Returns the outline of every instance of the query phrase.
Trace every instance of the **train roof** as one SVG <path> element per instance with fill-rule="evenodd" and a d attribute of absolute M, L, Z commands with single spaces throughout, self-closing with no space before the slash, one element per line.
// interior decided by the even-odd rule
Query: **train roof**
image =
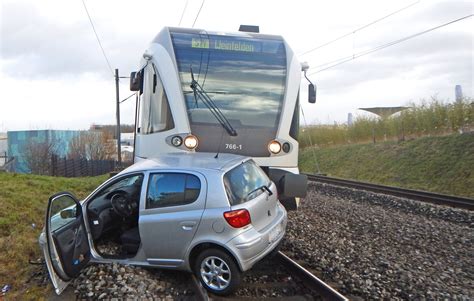
<path fill-rule="evenodd" d="M 164 27 L 162 31 L 166 31 L 178 33 L 204 34 L 224 36 L 231 37 L 249 37 L 257 39 L 284 40 L 282 36 L 278 35 L 274 35 L 258 33 L 238 31 L 233 32 L 215 31 L 211 31 L 203 29 L 190 28 L 174 27 Z"/>

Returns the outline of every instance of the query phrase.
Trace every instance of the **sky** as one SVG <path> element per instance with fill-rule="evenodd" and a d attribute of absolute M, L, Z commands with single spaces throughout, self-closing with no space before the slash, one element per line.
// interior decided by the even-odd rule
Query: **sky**
<path fill-rule="evenodd" d="M 321 65 L 362 52 L 468 15 L 473 14 L 473 2 L 453 0 L 443 1 L 391 0 L 276 1 L 248 1 L 206 0 L 203 5 L 201 0 L 138 0 L 134 1 L 106 0 L 84 0 L 90 14 L 111 67 L 120 69 L 120 76 L 126 76 L 138 68 L 139 60 L 152 39 L 165 26 L 177 26 L 192 27 L 220 32 L 237 31 L 240 24 L 259 25 L 262 33 L 282 35 L 302 61 L 307 61 L 311 68 L 307 74 L 318 87 L 316 104 L 301 103 L 308 124 L 346 122 L 348 113 L 361 115 L 360 107 L 405 105 L 434 97 L 450 102 L 454 100 L 454 85 L 461 85 L 465 96 L 473 97 L 473 36 L 474 21 L 472 17 L 323 71 Z M 87 129 L 92 124 L 115 124 L 115 84 L 113 75 L 102 53 L 81 0 L 0 0 L 0 131 L 39 129 Z M 130 99 L 121 105 L 121 119 L 123 123 L 134 123 L 134 101 Z M 121 79 L 120 99 L 130 96 L 128 79 Z M 347 37 L 307 54 L 302 53 L 348 33 Z M 383 20 L 361 30 L 356 29 L 408 6 L 409 7 Z M 307 81 L 301 80 L 302 100 L 306 99 Z M 201 14 L 195 18 L 202 4 Z"/>

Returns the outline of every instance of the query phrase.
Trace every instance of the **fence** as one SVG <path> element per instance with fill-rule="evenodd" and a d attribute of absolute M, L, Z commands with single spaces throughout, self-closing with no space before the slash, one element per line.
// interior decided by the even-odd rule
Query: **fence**
<path fill-rule="evenodd" d="M 52 156 L 51 161 L 51 176 L 72 177 L 95 176 L 105 174 L 113 171 L 119 169 L 118 162 L 113 160 L 96 160 L 74 159 L 59 158 L 58 156 Z M 131 165 L 131 162 L 122 162 L 122 168 Z"/>
<path fill-rule="evenodd" d="M 13 170 L 13 166 L 15 162 L 15 157 L 8 157 L 6 151 L 4 154 L 0 155 L 0 171 L 5 171 L 10 172 Z"/>
<path fill-rule="evenodd" d="M 8 161 L 8 157 L 6 152 L 2 152 L 1 154 L 0 152 L 0 166 L 2 166 Z"/>

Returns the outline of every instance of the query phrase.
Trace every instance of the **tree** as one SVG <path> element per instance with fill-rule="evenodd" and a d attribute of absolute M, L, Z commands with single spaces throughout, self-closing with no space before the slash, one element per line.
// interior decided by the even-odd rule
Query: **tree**
<path fill-rule="evenodd" d="M 67 157 L 70 159 L 87 159 L 86 148 L 86 141 L 85 134 L 82 133 L 72 139 L 69 143 L 69 149 Z"/>
<path fill-rule="evenodd" d="M 69 149 L 68 158 L 74 159 L 97 160 L 108 160 L 113 159 L 116 155 L 116 151 L 112 136 L 112 134 L 108 132 L 82 132 L 77 136 L 70 141 L 69 145 Z"/>
<path fill-rule="evenodd" d="M 33 174 L 46 175 L 51 175 L 51 160 L 52 156 L 56 153 L 56 149 L 57 145 L 55 140 L 51 139 L 41 142 L 34 139 L 30 139 L 26 144 L 23 153 L 24 159 L 28 167 Z"/>

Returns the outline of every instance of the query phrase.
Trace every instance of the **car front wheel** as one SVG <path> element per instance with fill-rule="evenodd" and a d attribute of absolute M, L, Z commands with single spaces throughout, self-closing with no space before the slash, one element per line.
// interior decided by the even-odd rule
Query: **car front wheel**
<path fill-rule="evenodd" d="M 194 272 L 205 288 L 212 293 L 219 295 L 227 295 L 233 292 L 237 288 L 240 283 L 241 277 L 241 273 L 234 260 L 228 254 L 221 250 L 217 249 L 208 249 L 200 253 L 195 263 Z"/>

